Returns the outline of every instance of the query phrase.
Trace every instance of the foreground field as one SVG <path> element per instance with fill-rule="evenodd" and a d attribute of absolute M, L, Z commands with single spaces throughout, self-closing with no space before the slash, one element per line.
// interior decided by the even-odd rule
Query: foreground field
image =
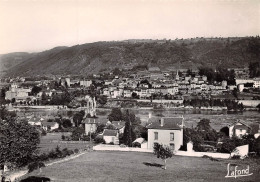
<path fill-rule="evenodd" d="M 163 164 L 162 160 L 156 158 L 153 154 L 147 153 L 123 152 L 97 152 L 93 151 L 85 154 L 75 159 L 43 168 L 41 173 L 39 170 L 31 173 L 24 177 L 33 176 L 49 177 L 52 181 L 63 182 L 108 181 L 114 182 L 115 181 L 197 181 L 258 181 L 260 177 L 259 171 L 260 169 L 259 162 L 247 159 L 243 161 L 237 160 L 230 160 L 212 161 L 206 158 L 199 158 L 175 156 L 167 161 L 167 169 L 163 170 L 161 165 Z M 250 165 L 250 172 L 254 175 L 236 178 L 224 178 L 227 174 L 227 164 L 229 163 L 244 166 Z"/>

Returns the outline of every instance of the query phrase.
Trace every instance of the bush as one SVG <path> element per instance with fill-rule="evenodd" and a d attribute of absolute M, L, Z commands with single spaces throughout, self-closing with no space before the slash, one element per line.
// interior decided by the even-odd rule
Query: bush
<path fill-rule="evenodd" d="M 78 153 L 79 151 L 79 149 L 74 149 L 74 153 Z"/>
<path fill-rule="evenodd" d="M 41 134 L 42 136 L 46 136 L 47 134 L 48 133 L 44 130 L 42 130 Z"/>
<path fill-rule="evenodd" d="M 58 158 L 57 157 L 57 155 L 55 151 L 53 150 L 51 150 L 48 155 L 49 158 L 52 159 Z"/>
<path fill-rule="evenodd" d="M 45 161 L 49 160 L 49 156 L 45 153 L 44 153 L 40 155 L 39 156 L 39 160 L 41 161 Z"/>
<path fill-rule="evenodd" d="M 114 145 L 114 142 L 110 142 L 109 145 Z"/>
<path fill-rule="evenodd" d="M 66 138 L 63 134 L 61 137 L 62 140 L 65 140 Z"/>
<path fill-rule="evenodd" d="M 239 155 L 234 155 L 233 154 L 232 159 L 240 159 L 241 156 Z"/>
<path fill-rule="evenodd" d="M 60 152 L 62 153 L 62 157 L 70 156 L 71 155 L 70 151 L 66 148 L 65 148 Z"/>
<path fill-rule="evenodd" d="M 63 156 L 62 155 L 62 151 L 61 151 L 59 146 L 57 146 L 55 150 L 56 155 L 58 158 L 62 158 Z"/>
<path fill-rule="evenodd" d="M 37 162 L 30 163 L 28 166 L 28 168 L 29 172 L 28 170 L 29 173 L 33 171 L 34 170 L 38 169 L 42 167 L 45 167 L 45 164 L 42 162 L 37 161 Z"/>
<path fill-rule="evenodd" d="M 97 137 L 94 139 L 95 143 L 100 144 L 100 143 L 105 144 L 105 140 L 101 137 Z"/>
<path fill-rule="evenodd" d="M 133 145 L 133 147 L 140 148 L 141 148 L 141 144 L 137 142 L 134 142 Z"/>
<path fill-rule="evenodd" d="M 50 178 L 42 177 L 31 176 L 25 179 L 21 180 L 21 182 L 47 182 L 51 181 Z"/>

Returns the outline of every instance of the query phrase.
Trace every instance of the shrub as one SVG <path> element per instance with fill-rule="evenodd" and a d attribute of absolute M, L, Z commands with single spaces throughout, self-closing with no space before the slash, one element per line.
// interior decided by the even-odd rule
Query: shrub
<path fill-rule="evenodd" d="M 62 151 L 61 151 L 59 146 L 58 145 L 55 149 L 56 156 L 59 158 L 62 158 Z"/>
<path fill-rule="evenodd" d="M 109 145 L 114 145 L 114 142 L 110 142 Z"/>
<path fill-rule="evenodd" d="M 62 153 L 62 157 L 70 156 L 71 154 L 70 150 L 69 150 L 66 148 L 65 148 L 61 151 Z"/>
<path fill-rule="evenodd" d="M 29 173 L 33 171 L 34 170 L 38 169 L 42 167 L 45 167 L 45 164 L 42 162 L 37 161 L 37 162 L 30 163 L 28 166 L 28 168 L 29 172 L 28 170 Z"/>
<path fill-rule="evenodd" d="M 105 140 L 104 139 L 100 137 L 96 137 L 94 141 L 96 142 L 94 143 L 101 144 L 99 143 L 105 144 Z"/>
<path fill-rule="evenodd" d="M 66 138 L 63 134 L 61 137 L 62 140 L 65 140 Z"/>
<path fill-rule="evenodd" d="M 241 156 L 239 155 L 234 155 L 233 154 L 232 159 L 240 159 Z"/>
<path fill-rule="evenodd" d="M 58 158 L 57 157 L 57 155 L 55 151 L 53 150 L 51 150 L 48 155 L 49 158 L 52 159 Z"/>
<path fill-rule="evenodd" d="M 39 160 L 42 161 L 46 161 L 50 158 L 49 157 L 46 153 L 42 153 L 44 154 L 39 155 Z"/>
<path fill-rule="evenodd" d="M 79 151 L 79 149 L 74 149 L 74 153 L 78 153 Z"/>
<path fill-rule="evenodd" d="M 50 178 L 42 177 L 31 176 L 25 179 L 21 180 L 21 182 L 49 182 L 50 180 Z"/>
<path fill-rule="evenodd" d="M 141 144 L 137 142 L 134 142 L 133 145 L 133 147 L 140 148 L 141 148 Z"/>
<path fill-rule="evenodd" d="M 41 134 L 42 136 L 46 136 L 47 134 L 48 133 L 44 130 L 42 130 Z"/>

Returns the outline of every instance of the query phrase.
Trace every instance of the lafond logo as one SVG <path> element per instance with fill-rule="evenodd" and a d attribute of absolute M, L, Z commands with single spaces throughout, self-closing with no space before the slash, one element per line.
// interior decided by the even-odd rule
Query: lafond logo
<path fill-rule="evenodd" d="M 254 173 L 250 173 L 249 170 L 249 165 L 245 168 L 240 167 L 236 166 L 234 166 L 232 165 L 231 167 L 230 163 L 228 163 L 227 168 L 227 175 L 224 177 L 229 178 L 234 178 L 248 176 L 250 176 Z"/>

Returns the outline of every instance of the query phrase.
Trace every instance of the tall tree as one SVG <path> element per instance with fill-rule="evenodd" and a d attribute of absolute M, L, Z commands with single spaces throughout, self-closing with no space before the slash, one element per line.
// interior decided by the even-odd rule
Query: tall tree
<path fill-rule="evenodd" d="M 109 121 L 118 121 L 123 120 L 123 115 L 120 108 L 113 108 L 111 112 L 108 116 Z"/>
<path fill-rule="evenodd" d="M 40 140 L 39 136 L 40 136 L 39 132 L 32 126 L 24 122 L 19 122 L 13 118 L 8 120 L 0 120 L 0 165 L 2 165 L 7 162 L 15 165 L 19 167 L 28 164 L 36 152 L 37 148 L 38 143 L 39 144 Z"/>
<path fill-rule="evenodd" d="M 127 110 L 125 114 L 125 127 L 123 136 L 123 140 L 124 144 L 130 147 L 132 147 L 132 143 L 136 138 L 136 136 L 134 131 L 134 127 L 136 124 L 135 117 L 131 116 L 131 115 L 128 110 Z"/>
<path fill-rule="evenodd" d="M 35 86 L 34 86 L 31 91 L 32 96 L 33 95 L 37 95 L 42 89 L 41 87 Z"/>

